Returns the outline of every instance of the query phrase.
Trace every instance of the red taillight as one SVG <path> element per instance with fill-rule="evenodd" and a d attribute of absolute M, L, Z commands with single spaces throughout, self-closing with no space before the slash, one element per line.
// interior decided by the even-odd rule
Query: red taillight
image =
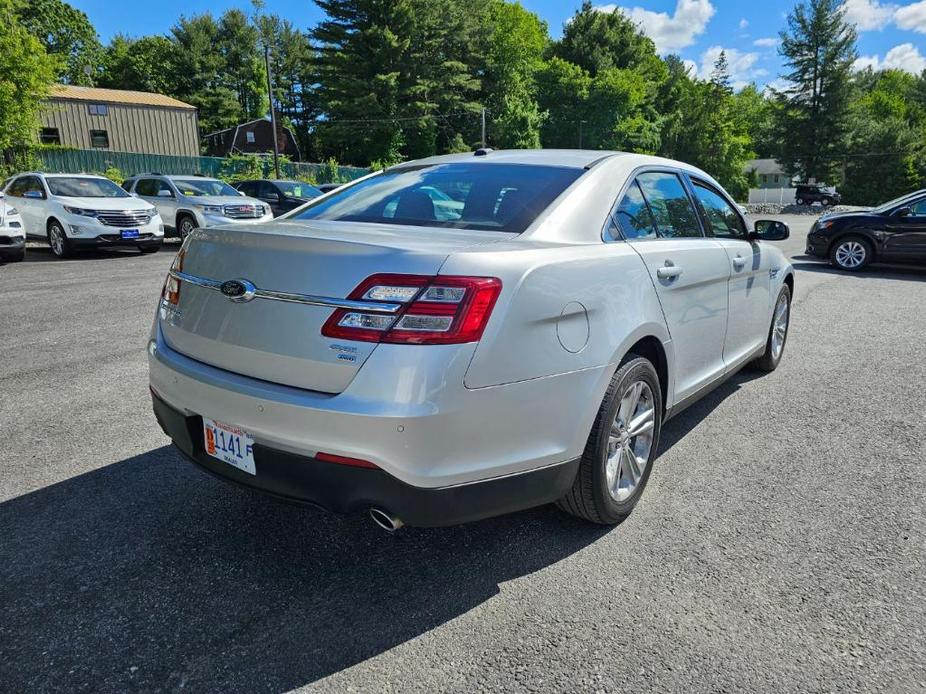
<path fill-rule="evenodd" d="M 406 344 L 454 344 L 478 341 L 482 335 L 502 287 L 501 281 L 497 278 L 484 277 L 432 276 L 382 274 L 372 276 L 363 281 L 348 297 L 355 300 L 382 301 L 402 304 L 402 308 L 395 314 L 389 314 L 343 309 L 336 310 L 324 325 L 321 333 L 328 337 L 361 341 Z"/>
<path fill-rule="evenodd" d="M 180 288 L 180 281 L 168 274 L 165 281 L 162 291 L 161 298 L 171 305 L 175 305 L 179 304 Z M 178 253 L 171 265 L 170 270 L 181 272 L 185 255 L 185 250 L 181 249 Z"/>
<path fill-rule="evenodd" d="M 322 452 L 318 452 L 315 456 L 316 460 L 355 467 L 370 469 L 380 469 L 374 464 L 365 460 L 330 454 Z"/>

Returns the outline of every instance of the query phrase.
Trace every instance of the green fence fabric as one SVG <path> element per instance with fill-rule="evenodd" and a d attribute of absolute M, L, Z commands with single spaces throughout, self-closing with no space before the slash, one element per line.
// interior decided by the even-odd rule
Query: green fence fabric
<path fill-rule="evenodd" d="M 101 173 L 110 168 L 117 168 L 125 177 L 145 173 L 154 173 L 184 175 L 197 174 L 214 177 L 235 175 L 236 171 L 248 167 L 250 163 L 242 158 L 228 159 L 213 157 L 196 157 L 159 155 L 102 150 L 48 149 L 36 153 L 43 166 L 43 171 L 61 173 Z M 280 164 L 282 178 L 312 177 L 319 183 L 336 182 L 328 180 L 331 169 L 327 165 L 285 161 Z M 352 180 L 369 173 L 369 169 L 346 166 L 339 166 L 338 171 L 340 180 Z M 271 157 L 259 157 L 259 161 L 263 167 L 265 176 L 272 177 L 273 165 Z"/>

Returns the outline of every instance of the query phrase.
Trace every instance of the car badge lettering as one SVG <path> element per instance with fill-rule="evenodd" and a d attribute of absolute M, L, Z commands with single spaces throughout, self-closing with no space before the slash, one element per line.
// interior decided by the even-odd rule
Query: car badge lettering
<path fill-rule="evenodd" d="M 232 279 L 222 283 L 219 288 L 222 294 L 231 301 L 241 303 L 250 301 L 255 297 L 257 289 L 253 283 L 245 279 Z"/>

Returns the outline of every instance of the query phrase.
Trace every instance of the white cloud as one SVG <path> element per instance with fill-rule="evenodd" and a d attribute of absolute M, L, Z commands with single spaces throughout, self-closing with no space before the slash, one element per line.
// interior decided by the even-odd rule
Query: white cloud
<path fill-rule="evenodd" d="M 891 22 L 897 10 L 897 5 L 887 3 L 883 4 L 878 0 L 845 0 L 843 7 L 845 11 L 845 18 L 848 22 L 856 25 L 859 31 L 881 30 Z"/>
<path fill-rule="evenodd" d="M 693 60 L 685 59 L 682 61 L 688 72 L 691 77 L 696 77 L 699 71 L 697 65 Z"/>
<path fill-rule="evenodd" d="M 612 12 L 619 8 L 625 15 L 638 24 L 646 35 L 653 40 L 658 51 L 663 54 L 687 47 L 694 43 L 697 37 L 703 33 L 716 11 L 710 0 L 677 0 L 675 11 L 673 15 L 663 12 L 656 12 L 639 7 L 626 8 L 613 3 L 594 8 L 604 12 Z"/>
<path fill-rule="evenodd" d="M 768 74 L 767 70 L 754 67 L 759 57 L 758 53 L 752 52 L 742 52 L 734 48 L 725 48 L 718 45 L 709 47 L 702 55 L 700 68 L 694 74 L 703 79 L 708 79 L 721 52 L 725 52 L 732 85 L 735 89 L 741 89 L 755 79 Z"/>
<path fill-rule="evenodd" d="M 749 26 L 749 22 L 746 18 L 741 18 L 739 22 L 739 28 L 741 29 L 745 29 Z"/>
<path fill-rule="evenodd" d="M 876 55 L 859 57 L 852 66 L 854 70 L 863 70 L 869 67 L 875 70 L 884 69 L 899 69 L 914 74 L 919 74 L 926 69 L 926 59 L 912 43 L 905 43 L 894 47 L 888 51 L 883 59 Z"/>
<path fill-rule="evenodd" d="M 754 41 L 752 45 L 759 47 L 774 47 L 778 45 L 778 39 L 769 37 L 770 38 L 761 38 Z"/>
<path fill-rule="evenodd" d="M 895 12 L 894 19 L 899 28 L 926 34 L 926 0 L 923 0 L 900 8 Z"/>

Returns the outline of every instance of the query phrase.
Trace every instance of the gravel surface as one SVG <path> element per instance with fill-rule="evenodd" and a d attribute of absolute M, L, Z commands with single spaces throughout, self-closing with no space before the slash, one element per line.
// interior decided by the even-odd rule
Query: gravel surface
<path fill-rule="evenodd" d="M 773 375 L 743 372 L 667 425 L 648 489 L 633 515 L 616 529 L 585 525 L 548 507 L 445 530 L 406 529 L 390 537 L 361 516 L 342 518 L 275 502 L 210 478 L 181 460 L 161 434 L 150 411 L 144 354 L 147 331 L 171 253 L 96 255 L 55 262 L 47 251 L 30 248 L 27 263 L 0 266 L 0 573 L 0 690 L 13 692 L 166 690 L 252 692 L 307 688 L 329 691 L 916 691 L 926 690 L 926 527 L 924 451 L 926 424 L 926 270 L 876 268 L 859 275 L 840 274 L 800 256 L 809 218 L 788 218 L 795 236 L 784 244 L 798 269 L 793 325 L 783 364 Z"/>

